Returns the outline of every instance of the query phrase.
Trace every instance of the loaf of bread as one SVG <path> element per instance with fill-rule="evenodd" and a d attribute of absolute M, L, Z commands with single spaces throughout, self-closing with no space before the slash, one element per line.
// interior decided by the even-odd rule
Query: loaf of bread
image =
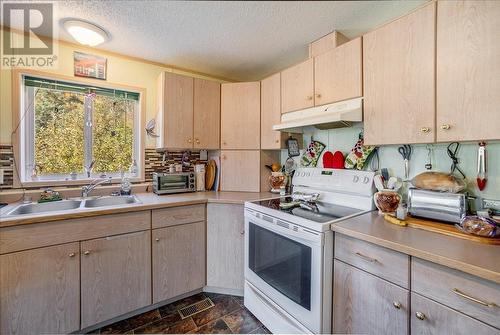
<path fill-rule="evenodd" d="M 476 216 L 465 216 L 461 221 L 459 228 L 463 231 L 470 234 L 486 237 L 495 237 L 500 235 L 499 227 L 494 220 L 488 218 Z"/>
<path fill-rule="evenodd" d="M 456 178 L 455 176 L 450 174 L 439 172 L 424 172 L 412 178 L 411 182 L 413 186 L 420 189 L 436 191 L 456 193 L 461 191 L 465 189 L 466 185 L 464 180 Z"/>

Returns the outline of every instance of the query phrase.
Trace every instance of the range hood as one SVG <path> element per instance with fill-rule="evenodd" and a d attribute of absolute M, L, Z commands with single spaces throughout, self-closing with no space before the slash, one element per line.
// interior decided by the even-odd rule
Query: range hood
<path fill-rule="evenodd" d="M 335 103 L 319 106 L 282 114 L 281 119 L 281 123 L 273 126 L 273 130 L 286 132 L 301 133 L 302 131 L 301 127 L 309 126 L 313 126 L 319 129 L 329 129 L 349 127 L 355 122 L 362 122 L 362 97 Z"/>

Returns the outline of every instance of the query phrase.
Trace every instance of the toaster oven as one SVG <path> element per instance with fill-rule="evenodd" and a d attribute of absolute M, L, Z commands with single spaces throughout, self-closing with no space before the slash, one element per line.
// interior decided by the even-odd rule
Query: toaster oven
<path fill-rule="evenodd" d="M 164 194 L 168 194 L 190 192 L 196 192 L 195 176 L 194 172 L 165 173 L 156 173 L 156 172 L 152 174 L 153 180 L 152 182 L 153 186 L 153 192 L 159 195 Z"/>

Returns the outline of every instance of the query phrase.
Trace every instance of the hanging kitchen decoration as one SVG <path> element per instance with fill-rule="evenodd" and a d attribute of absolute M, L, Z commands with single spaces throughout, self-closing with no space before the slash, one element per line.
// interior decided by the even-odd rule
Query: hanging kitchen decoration
<path fill-rule="evenodd" d="M 147 122 L 145 130 L 147 135 L 153 138 L 158 138 L 159 136 L 154 131 L 154 130 L 156 126 L 156 122 L 154 118 Z"/>
<path fill-rule="evenodd" d="M 315 141 L 311 136 L 311 141 L 303 155 L 302 155 L 300 164 L 304 167 L 316 167 L 317 165 L 318 160 L 326 146 L 322 143 L 318 141 Z"/>
<path fill-rule="evenodd" d="M 477 184 L 480 191 L 482 191 L 485 189 L 487 180 L 486 171 L 486 144 L 485 142 L 481 142 L 480 141 L 478 150 L 477 167 Z"/>
<path fill-rule="evenodd" d="M 459 160 L 457 156 L 460 146 L 461 145 L 457 142 L 453 142 L 448 145 L 447 149 L 447 153 L 450 158 L 452 161 L 451 169 L 450 170 L 450 174 L 453 175 L 455 171 L 458 171 L 465 180 L 466 176 L 459 166 Z"/>
<path fill-rule="evenodd" d="M 372 146 L 365 145 L 362 131 L 359 135 L 358 140 L 353 148 L 350 152 L 345 159 L 345 165 L 344 165 L 346 169 L 354 169 L 361 170 L 364 168 L 365 164 L 369 157 L 376 147 Z"/>

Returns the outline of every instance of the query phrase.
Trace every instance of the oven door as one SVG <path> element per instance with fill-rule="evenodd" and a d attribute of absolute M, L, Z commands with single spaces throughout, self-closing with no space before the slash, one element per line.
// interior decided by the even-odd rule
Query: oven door
<path fill-rule="evenodd" d="M 322 319 L 322 304 L 321 300 L 323 252 L 323 234 L 317 233 L 298 232 L 274 224 L 255 216 L 252 211 L 245 211 L 245 279 L 294 318 L 314 333 L 320 332 Z"/>

